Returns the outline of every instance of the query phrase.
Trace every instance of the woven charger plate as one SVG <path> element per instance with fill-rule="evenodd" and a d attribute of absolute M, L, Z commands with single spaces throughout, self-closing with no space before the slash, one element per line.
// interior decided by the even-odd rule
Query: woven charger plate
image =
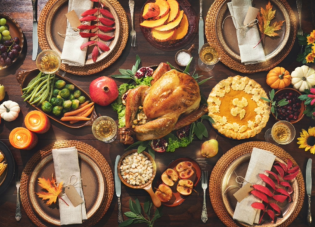
<path fill-rule="evenodd" d="M 125 11 L 117 0 L 107 0 L 112 6 L 115 10 L 119 18 L 120 26 L 120 36 L 115 47 L 107 57 L 100 61 L 90 65 L 86 65 L 82 67 L 70 66 L 65 64 L 61 64 L 60 69 L 73 74 L 81 76 L 85 76 L 97 73 L 108 67 L 114 63 L 122 53 L 127 43 L 129 35 L 129 28 L 127 16 Z M 49 46 L 47 35 L 45 31 L 46 29 L 46 21 L 48 17 L 51 10 L 56 2 L 61 0 L 51 0 L 47 2 L 47 3 L 41 13 L 38 23 L 38 35 L 39 45 L 42 50 L 51 49 L 50 44 Z"/>
<path fill-rule="evenodd" d="M 271 152 L 275 154 L 279 159 L 284 160 L 289 159 L 293 161 L 293 165 L 298 165 L 297 164 L 291 155 L 290 155 L 281 148 L 273 144 L 265 142 L 247 142 L 234 147 L 231 149 L 221 157 L 213 169 L 211 174 L 209 186 L 209 191 L 211 203 L 214 210 L 222 222 L 227 226 L 231 227 L 235 227 L 240 225 L 232 219 L 225 207 L 222 197 L 222 191 L 221 187 L 224 174 L 233 161 L 245 154 L 251 153 L 254 147 L 266 150 Z M 298 184 L 299 194 L 299 199 L 295 208 L 292 214 L 281 226 L 287 226 L 292 223 L 299 213 L 304 203 L 305 191 L 304 180 L 301 171 L 296 178 Z"/>
<path fill-rule="evenodd" d="M 234 58 L 226 52 L 220 42 L 216 32 L 217 23 L 217 15 L 223 4 L 225 4 L 227 0 L 216 0 L 211 6 L 207 14 L 205 25 L 205 31 L 207 40 L 209 44 L 217 50 L 220 56 L 220 61 L 227 66 L 232 69 L 239 72 L 246 73 L 252 73 L 264 71 L 268 71 L 278 65 L 290 52 L 294 44 L 296 38 L 297 30 L 297 20 L 293 11 L 289 5 L 286 0 L 279 0 L 283 5 L 289 14 L 291 24 L 290 31 L 289 39 L 284 47 L 281 52 L 274 57 L 261 63 L 249 65 L 245 65 L 241 63 L 241 61 Z"/>
<path fill-rule="evenodd" d="M 104 198 L 99 208 L 91 218 L 83 222 L 82 226 L 93 226 L 104 216 L 108 209 L 110 205 L 113 198 L 114 190 L 114 186 L 113 175 L 111 169 L 109 165 L 101 153 L 97 150 L 91 146 L 83 142 L 67 140 L 58 141 L 46 147 L 42 150 L 34 154 L 32 158 L 28 162 L 25 167 L 22 173 L 21 180 L 20 192 L 22 205 L 24 209 L 28 216 L 34 224 L 38 226 L 43 227 L 47 226 L 47 223 L 43 222 L 41 218 L 37 215 L 32 206 L 29 197 L 28 193 L 29 183 L 30 178 L 34 169 L 40 161 L 51 154 L 52 149 L 62 148 L 69 147 L 75 147 L 81 152 L 85 154 L 93 160 L 97 164 L 101 171 L 104 177 L 106 186 L 105 185 L 106 190 Z"/>

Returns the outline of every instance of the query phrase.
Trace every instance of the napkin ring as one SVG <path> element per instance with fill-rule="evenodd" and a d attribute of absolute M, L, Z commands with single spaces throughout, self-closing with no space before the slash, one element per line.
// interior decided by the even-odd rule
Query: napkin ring
<path fill-rule="evenodd" d="M 254 19 L 254 20 L 250 22 L 246 25 L 241 26 L 235 18 L 234 16 L 230 15 L 228 16 L 223 20 L 222 25 L 222 30 L 224 26 L 224 24 L 226 19 L 230 17 L 233 18 L 236 23 L 237 23 L 238 27 L 237 29 L 236 27 L 236 30 L 240 30 L 240 34 L 244 37 L 246 36 L 246 32 L 255 25 L 258 24 L 258 20 L 256 19 Z"/>

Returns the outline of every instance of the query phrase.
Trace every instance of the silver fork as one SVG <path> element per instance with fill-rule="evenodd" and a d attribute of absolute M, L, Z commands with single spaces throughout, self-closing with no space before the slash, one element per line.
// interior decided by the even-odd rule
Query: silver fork
<path fill-rule="evenodd" d="M 302 10 L 302 0 L 296 0 L 298 14 L 299 20 L 299 28 L 297 34 L 303 36 L 302 23 L 302 17 L 301 19 L 302 13 L 301 14 Z"/>
<path fill-rule="evenodd" d="M 201 182 L 202 186 L 201 184 L 203 191 L 203 206 L 202 210 L 201 219 L 203 223 L 206 223 L 208 219 L 206 203 L 206 190 L 208 187 L 208 171 L 203 171 L 202 174 Z"/>
<path fill-rule="evenodd" d="M 130 33 L 131 39 L 131 46 L 134 47 L 136 46 L 136 32 L 134 28 L 134 8 L 135 4 L 134 0 L 129 0 L 129 4 L 131 19 L 131 23 L 132 29 Z"/>
<path fill-rule="evenodd" d="M 21 214 L 20 201 L 20 180 L 19 176 L 18 171 L 16 171 L 16 175 L 15 178 L 16 182 L 17 194 L 16 209 L 15 217 L 16 221 L 20 221 L 22 216 Z"/>

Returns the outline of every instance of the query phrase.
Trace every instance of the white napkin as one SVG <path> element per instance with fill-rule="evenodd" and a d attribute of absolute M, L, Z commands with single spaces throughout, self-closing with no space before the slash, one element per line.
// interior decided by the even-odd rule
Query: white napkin
<path fill-rule="evenodd" d="M 63 48 L 61 57 L 62 63 L 67 64 L 71 66 L 84 66 L 85 64 L 86 58 L 86 54 L 87 50 L 81 50 L 80 47 L 82 44 L 87 42 L 89 38 L 82 38 L 79 34 L 79 30 L 76 32 L 72 29 L 69 22 L 67 22 L 67 26 L 66 35 Z M 93 2 L 89 0 L 69 0 L 68 7 L 68 12 L 74 10 L 80 19 L 80 15 L 87 10 L 91 9 L 93 6 Z M 86 24 L 90 25 L 90 21 L 85 23 Z"/>
<path fill-rule="evenodd" d="M 260 178 L 258 174 L 263 173 L 268 169 L 270 171 L 275 160 L 275 155 L 271 152 L 256 148 L 253 148 L 248 168 L 245 176 L 245 180 L 243 186 L 249 182 L 254 184 L 258 184 L 265 185 Z M 234 219 L 247 224 L 252 225 L 259 222 L 260 210 L 255 209 L 251 207 L 251 204 L 255 202 L 259 202 L 261 201 L 252 195 L 250 195 L 241 201 L 237 203 L 233 218 Z"/>
<path fill-rule="evenodd" d="M 78 158 L 78 153 L 76 147 L 68 147 L 70 148 L 54 149 L 52 150 L 56 179 L 57 182 L 63 182 L 65 186 L 70 184 L 70 179 L 72 176 L 72 185 L 74 182 L 74 178 L 76 178 L 75 188 L 80 195 L 84 202 L 84 197 L 81 182 L 81 177 Z M 87 219 L 86 213 L 85 202 L 81 204 L 76 207 L 73 206 L 67 196 L 64 194 L 60 197 L 67 202 L 69 206 L 68 206 L 61 200 L 59 200 L 60 217 L 61 225 L 77 224 L 81 224 L 83 220 Z"/>
<path fill-rule="evenodd" d="M 264 50 L 262 44 L 257 45 L 261 37 L 260 37 L 257 25 L 255 25 L 246 31 L 246 37 L 238 27 L 243 26 L 243 25 L 249 6 L 252 6 L 252 0 L 232 0 L 231 2 L 227 3 L 233 22 L 237 32 L 237 38 L 240 51 L 241 62 L 245 64 L 255 64 L 266 60 Z"/>

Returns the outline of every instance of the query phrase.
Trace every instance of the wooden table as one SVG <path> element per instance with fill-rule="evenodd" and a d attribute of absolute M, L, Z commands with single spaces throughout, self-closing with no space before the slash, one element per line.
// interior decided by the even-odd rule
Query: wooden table
<path fill-rule="evenodd" d="M 19 70 L 28 70 L 36 68 L 35 62 L 31 60 L 32 50 L 32 7 L 31 0 L 21 0 L 17 1 L 7 0 L 0 0 L 0 13 L 6 13 L 15 19 L 21 26 L 26 38 L 26 44 L 22 55 L 16 63 L 7 69 L 0 72 L 0 83 L 5 85 L 7 94 L 5 98 L 18 102 L 21 107 L 21 112 L 17 120 L 11 123 L 3 121 L 0 126 L 0 138 L 12 151 L 20 172 L 34 153 L 49 144 L 57 140 L 79 140 L 91 145 L 100 151 L 109 163 L 113 171 L 116 155 L 124 153 L 124 146 L 117 141 L 111 144 L 105 144 L 95 139 L 91 132 L 91 128 L 87 127 L 77 130 L 67 128 L 51 120 L 52 128 L 45 134 L 39 136 L 39 144 L 31 151 L 24 151 L 15 149 L 9 144 L 8 135 L 12 129 L 23 125 L 24 116 L 33 108 L 22 101 L 19 85 L 14 77 Z M 140 10 L 146 0 L 137 0 L 135 10 L 136 14 L 137 48 L 131 48 L 129 41 L 122 55 L 112 66 L 97 74 L 85 77 L 66 74 L 66 76 L 72 80 L 79 86 L 87 91 L 91 81 L 100 76 L 107 76 L 118 73 L 119 68 L 130 69 L 135 61 L 136 53 L 141 57 L 143 65 L 155 65 L 163 61 L 168 61 L 175 65 L 174 57 L 175 51 L 166 52 L 154 48 L 147 42 L 140 31 L 138 20 Z M 182 205 L 175 208 L 164 208 L 163 215 L 154 226 L 183 226 L 188 227 L 206 226 L 201 222 L 202 190 L 200 184 L 196 188 L 199 194 L 193 193 Z M 0 196 L 0 226 L 24 226 L 34 226 L 22 208 L 22 219 L 18 224 L 15 220 L 16 189 L 13 181 L 7 191 Z M 158 166 L 157 178 L 170 162 L 180 157 L 190 157 L 194 159 L 201 157 L 199 151 L 202 141 L 195 140 L 189 147 L 177 150 L 173 153 L 164 153 L 155 155 Z M 219 154 L 215 157 L 207 160 L 211 170 L 222 155 L 236 145 L 253 140 L 264 141 L 264 132 L 275 123 L 275 119 L 271 116 L 267 126 L 260 134 L 251 140 L 239 141 L 231 140 L 219 135 L 217 138 L 219 142 Z M 201 86 L 203 93 L 207 96 L 216 83 L 225 78 L 239 74 L 238 72 L 231 70 L 220 62 L 209 74 L 204 73 L 205 76 L 214 76 L 211 80 Z M 295 139 L 290 145 L 280 146 L 293 156 L 299 165 L 304 175 L 307 159 L 315 156 L 299 148 Z M 143 203 L 148 194 L 141 190 L 133 190 L 122 185 L 122 194 L 123 212 L 129 211 L 128 200 L 138 198 Z M 115 196 L 107 213 L 97 226 L 117 226 L 117 197 Z M 291 72 L 300 64 L 295 60 L 300 48 L 296 42 L 290 54 L 280 65 L 284 67 Z M 310 32 L 314 27 L 311 22 L 310 0 L 303 0 L 303 32 Z M 211 205 L 207 191 L 207 203 L 209 220 L 206 225 L 216 227 L 225 226 L 216 215 Z M 306 226 L 307 207 L 306 202 L 297 219 L 290 226 Z M 261 84 L 266 91 L 270 90 L 265 81 L 266 77 L 266 71 L 249 76 Z M 315 124 L 310 118 L 305 118 L 295 125 L 297 133 Z M 108 115 L 117 120 L 117 116 L 110 107 L 103 107 L 97 106 L 96 111 L 102 115 Z M 204 18 L 213 0 L 209 0 L 204 2 Z M 129 13 L 128 0 L 120 0 L 122 5 L 130 17 Z M 199 5 L 197 0 L 189 0 L 197 13 L 199 11 Z M 208 124 L 209 137 L 213 138 L 217 136 L 216 132 Z M 47 0 L 38 0 L 39 12 L 43 9 Z M 194 60 L 192 68 L 196 66 L 197 52 L 196 48 L 193 52 Z M 315 196 L 313 196 L 312 214 L 315 219 Z M 288 0 L 292 8 L 296 11 L 296 5 L 294 0 Z M 197 34 L 193 42 L 198 46 L 198 38 Z M 313 180 L 313 195 L 315 195 L 315 180 Z M 315 176 L 315 162 L 313 162 L 313 176 Z"/>

